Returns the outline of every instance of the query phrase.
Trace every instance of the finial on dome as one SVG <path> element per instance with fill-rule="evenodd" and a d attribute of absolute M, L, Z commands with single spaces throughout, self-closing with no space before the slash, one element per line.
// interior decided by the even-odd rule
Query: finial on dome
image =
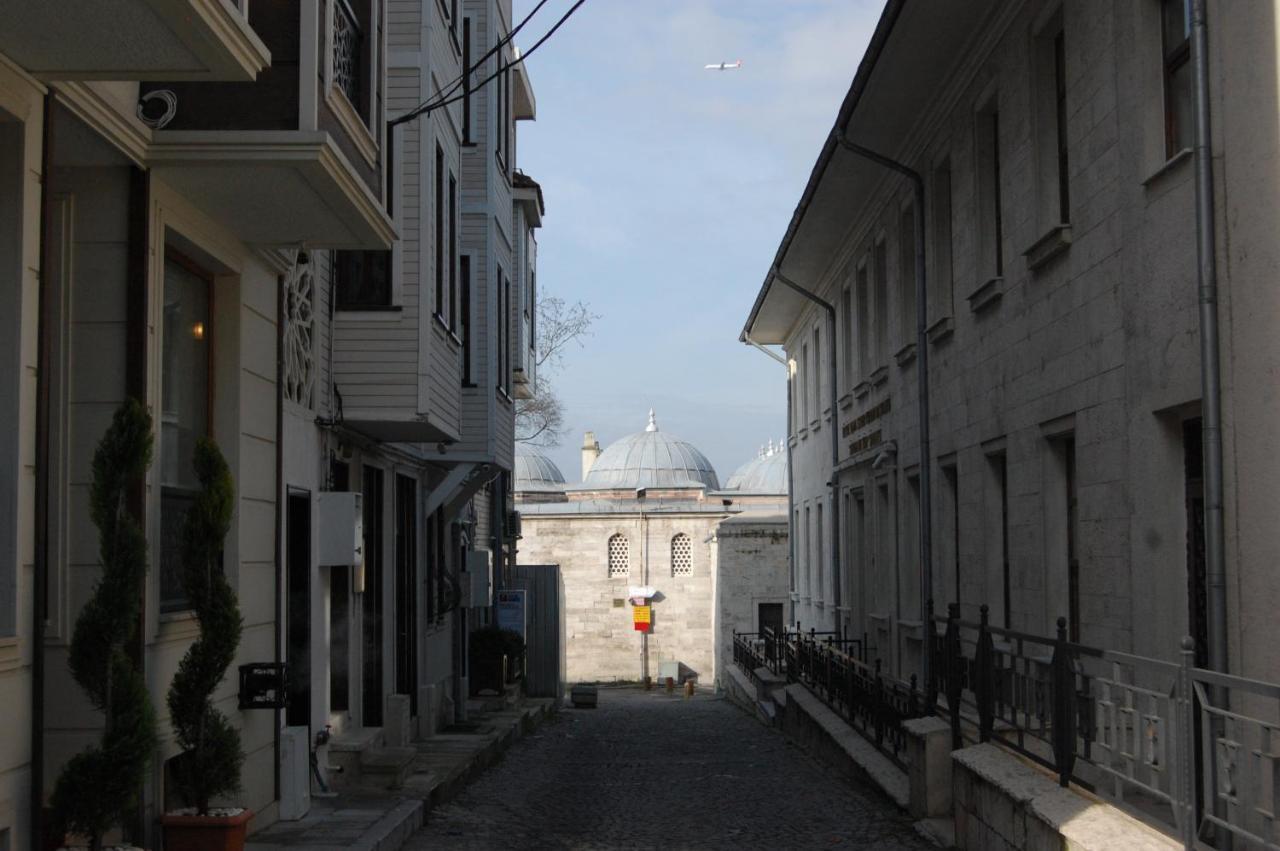
<path fill-rule="evenodd" d="M 659 430 L 656 423 L 656 418 L 654 409 L 650 408 L 648 416 L 648 424 L 646 427 L 646 432 L 656 432 Z"/>
<path fill-rule="evenodd" d="M 767 447 L 766 457 L 774 455 L 775 450 L 773 442 L 771 438 L 768 442 Z"/>

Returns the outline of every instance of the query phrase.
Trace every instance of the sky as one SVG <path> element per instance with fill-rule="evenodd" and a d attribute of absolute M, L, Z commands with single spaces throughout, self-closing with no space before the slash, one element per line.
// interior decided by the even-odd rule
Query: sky
<path fill-rule="evenodd" d="M 536 120 L 519 125 L 518 166 L 542 185 L 547 209 L 538 238 L 539 292 L 586 303 L 598 317 L 581 346 L 566 351 L 562 368 L 549 378 L 564 404 L 566 433 L 560 446 L 546 451 L 571 482 L 580 480 L 582 432 L 594 430 L 602 446 L 644 428 L 651 407 L 661 429 L 693 444 L 709 457 L 722 482 L 764 444 L 785 437 L 785 368 L 737 339 L 874 27 L 883 3 L 876 0 L 589 0 L 527 62 L 537 104 Z M 571 0 L 551 0 L 518 36 L 517 44 L 527 48 L 569 8 Z M 741 70 L 706 72 L 704 64 L 742 59 Z M 536 5 L 532 0 L 514 0 L 517 23 Z"/>

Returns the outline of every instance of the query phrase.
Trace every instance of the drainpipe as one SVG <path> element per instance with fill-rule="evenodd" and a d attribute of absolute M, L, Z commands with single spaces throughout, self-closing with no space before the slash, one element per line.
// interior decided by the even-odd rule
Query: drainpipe
<path fill-rule="evenodd" d="M 922 626 L 922 686 L 928 691 L 931 680 L 928 634 L 932 627 L 928 620 L 929 601 L 932 597 L 932 562 L 931 463 L 927 321 L 927 287 L 925 261 L 925 193 L 923 179 L 918 172 L 897 161 L 856 144 L 847 138 L 843 126 L 837 125 L 834 131 L 836 142 L 847 151 L 905 176 L 912 183 L 915 209 L 914 224 L 916 280 L 916 354 L 918 365 L 918 399 L 920 446 L 920 493 L 919 516 L 921 597 L 920 602 L 920 618 Z"/>
<path fill-rule="evenodd" d="M 1212 152 L 1210 134 L 1209 77 L 1205 0 L 1192 0 L 1191 59 L 1195 84 L 1195 223 L 1197 247 L 1203 431 L 1203 461 L 1205 473 L 1205 529 L 1207 588 L 1209 603 L 1209 667 L 1223 673 L 1228 671 L 1228 641 L 1223 510 L 1223 458 L 1221 426 L 1220 373 Z M 1219 705 L 1225 707 L 1225 694 L 1220 694 Z"/>
<path fill-rule="evenodd" d="M 795 616 L 793 594 L 796 590 L 796 569 L 794 553 L 795 544 L 794 511 L 792 492 L 792 451 L 790 430 L 792 422 L 792 378 L 789 360 L 762 345 L 744 331 L 742 340 L 783 365 L 787 373 L 787 422 L 788 432 L 786 441 L 787 463 L 787 514 L 789 553 L 789 582 L 787 603 L 789 610 L 788 616 L 784 622 L 794 622 Z"/>
<path fill-rule="evenodd" d="M 829 403 L 831 412 L 830 434 L 831 476 L 829 483 L 831 490 L 832 508 L 830 512 L 832 576 L 833 578 L 834 628 L 837 633 L 841 632 L 839 609 L 842 605 L 841 592 L 839 493 L 838 477 L 836 471 L 839 461 L 838 405 L 837 396 L 836 312 L 833 305 L 786 277 L 775 266 L 770 273 L 774 278 L 819 306 L 827 314 L 828 336 Z"/>

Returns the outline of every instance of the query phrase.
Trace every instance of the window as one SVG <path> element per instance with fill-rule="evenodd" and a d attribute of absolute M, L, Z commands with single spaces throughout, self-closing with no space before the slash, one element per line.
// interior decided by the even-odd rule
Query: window
<path fill-rule="evenodd" d="M 471 310 L 471 256 L 464 255 L 460 258 L 459 267 L 461 282 L 461 316 L 462 380 L 463 386 L 473 386 L 472 373 L 472 333 Z"/>
<path fill-rule="evenodd" d="M 1162 39 L 1166 157 L 1171 158 L 1180 151 L 1191 146 L 1193 133 L 1193 96 L 1190 55 L 1190 0 L 1162 0 Z"/>
<path fill-rule="evenodd" d="M 1011 574 L 1009 556 L 1009 524 L 1008 475 L 1007 455 L 1002 451 L 988 455 L 988 487 L 987 510 L 989 519 L 988 550 L 989 563 L 999 577 L 1002 601 L 1002 626 L 1009 628 L 1011 624 Z"/>
<path fill-rule="evenodd" d="M 873 275 L 875 331 L 875 359 L 876 369 L 888 362 L 888 298 L 887 247 L 885 241 L 882 239 L 875 244 L 873 254 L 874 262 Z"/>
<path fill-rule="evenodd" d="M 952 316 L 953 307 L 953 272 L 951 163 L 946 158 L 933 169 L 933 252 L 934 267 L 931 279 L 931 294 L 930 315 L 938 317 Z"/>
<path fill-rule="evenodd" d="M 899 330 L 901 347 L 906 347 L 916 342 L 916 262 L 915 239 L 915 213 L 914 204 L 902 210 L 900 218 L 899 239 Z"/>
<path fill-rule="evenodd" d="M 991 106 L 978 113 L 976 121 L 979 189 L 978 196 L 979 210 L 978 221 L 981 238 L 979 248 L 981 262 L 979 275 L 987 279 L 1003 277 L 1003 216 L 1000 187 L 999 115 L 994 106 L 994 97 Z"/>
<path fill-rule="evenodd" d="M 855 282 L 855 303 L 853 308 L 856 312 L 856 326 L 859 366 L 860 375 L 865 379 L 873 368 L 871 363 L 872 355 L 869 328 L 871 309 L 869 301 L 870 295 L 868 280 L 868 268 L 865 262 L 858 267 Z"/>
<path fill-rule="evenodd" d="M 952 601 L 959 604 L 961 600 L 962 581 L 960 555 L 960 518 L 958 493 L 958 468 L 954 462 L 948 465 L 941 465 L 941 471 L 943 475 L 946 518 L 947 529 L 943 539 L 950 548 L 949 561 L 954 579 L 954 585 Z"/>
<path fill-rule="evenodd" d="M 671 543 L 672 576 L 692 576 L 692 554 L 691 539 L 687 534 L 679 533 L 672 538 Z"/>
<path fill-rule="evenodd" d="M 508 346 L 509 322 L 507 300 L 509 296 L 509 284 L 502 269 L 499 265 L 496 269 L 497 293 L 497 312 L 494 323 L 497 339 L 496 355 L 497 385 L 500 390 L 506 391 L 508 387 L 509 374 L 507 370 L 508 358 Z"/>
<path fill-rule="evenodd" d="M 853 361 L 854 343 L 853 336 L 852 293 L 850 285 L 846 285 L 842 290 L 840 305 L 841 337 L 841 362 L 844 380 L 840 387 L 850 386 L 853 384 Z"/>
<path fill-rule="evenodd" d="M 463 144 L 471 144 L 471 50 L 471 19 L 467 16 L 463 21 L 462 66 L 464 78 L 463 95 L 463 128 L 462 137 Z"/>
<path fill-rule="evenodd" d="M 497 120 L 495 126 L 495 152 L 500 161 L 503 157 L 504 151 L 504 143 L 505 106 L 506 102 L 504 90 L 508 82 L 506 73 L 502 71 L 503 61 L 501 53 L 498 55 L 499 71 L 494 79 Z"/>
<path fill-rule="evenodd" d="M 435 154 L 434 214 L 435 218 L 435 314 L 443 321 L 446 315 L 445 310 L 444 241 L 444 155 L 442 147 L 437 142 Z"/>
<path fill-rule="evenodd" d="M 811 566 L 813 555 L 812 530 L 812 508 L 806 505 L 804 513 L 804 594 L 805 598 L 812 598 L 813 594 L 811 577 L 812 573 Z"/>
<path fill-rule="evenodd" d="M 512 318 L 511 303 L 511 279 L 503 277 L 503 308 L 500 315 L 500 320 L 503 325 L 504 355 L 502 365 L 503 372 L 502 379 L 504 388 L 509 388 L 512 369 L 512 350 L 510 330 Z"/>
<path fill-rule="evenodd" d="M 1035 157 L 1038 236 L 1046 234 L 1052 229 L 1070 221 L 1069 174 L 1068 158 L 1065 47 L 1062 13 L 1059 9 L 1033 40 L 1034 84 L 1034 153 Z"/>
<path fill-rule="evenodd" d="M 802 373 L 796 377 L 800 383 L 800 391 L 801 401 L 799 413 L 799 424 L 802 428 L 806 426 L 809 420 L 809 390 L 811 366 L 809 344 L 805 343 L 802 347 L 801 367 Z"/>
<path fill-rule="evenodd" d="M 333 253 L 333 272 L 335 307 L 339 310 L 360 310 L 385 309 L 392 306 L 391 277 L 390 271 L 391 251 L 346 251 L 340 250 Z"/>
<path fill-rule="evenodd" d="M 822 392 L 822 357 L 820 329 L 815 326 L 812 332 L 813 340 L 811 372 L 813 385 L 813 396 L 814 402 L 813 415 L 814 419 L 818 419 L 825 397 Z"/>
<path fill-rule="evenodd" d="M 626 536 L 619 533 L 612 536 L 608 539 L 608 574 L 611 578 L 616 577 L 625 577 L 629 575 L 629 542 Z"/>
<path fill-rule="evenodd" d="M 163 351 L 162 400 L 160 423 L 161 534 L 160 551 L 160 606 L 162 612 L 182 611 L 189 607 L 182 581 L 181 547 L 182 527 L 187 509 L 194 503 L 200 487 L 193 467 L 195 443 L 210 434 L 211 370 L 210 356 L 212 287 L 210 277 L 173 253 L 167 255 L 164 266 L 162 347 Z"/>
<path fill-rule="evenodd" d="M 825 577 L 825 566 L 826 548 L 824 544 L 825 531 L 824 526 L 824 506 L 820 500 L 816 505 L 816 532 L 814 541 L 817 551 L 814 558 L 815 570 L 815 578 L 814 597 L 816 601 L 820 602 L 824 601 Z"/>
<path fill-rule="evenodd" d="M 448 273 L 449 285 L 449 327 L 451 331 L 457 331 L 457 273 L 458 251 L 457 214 L 457 179 L 451 171 L 449 178 L 448 220 L 449 232 L 449 269 Z"/>

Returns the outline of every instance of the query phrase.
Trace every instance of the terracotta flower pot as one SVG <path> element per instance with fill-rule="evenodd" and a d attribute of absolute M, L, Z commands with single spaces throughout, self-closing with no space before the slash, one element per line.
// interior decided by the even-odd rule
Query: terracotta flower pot
<path fill-rule="evenodd" d="M 248 808 L 237 815 L 231 816 L 210 816 L 166 814 L 161 817 L 166 851 L 244 851 L 247 825 L 253 814 Z"/>

